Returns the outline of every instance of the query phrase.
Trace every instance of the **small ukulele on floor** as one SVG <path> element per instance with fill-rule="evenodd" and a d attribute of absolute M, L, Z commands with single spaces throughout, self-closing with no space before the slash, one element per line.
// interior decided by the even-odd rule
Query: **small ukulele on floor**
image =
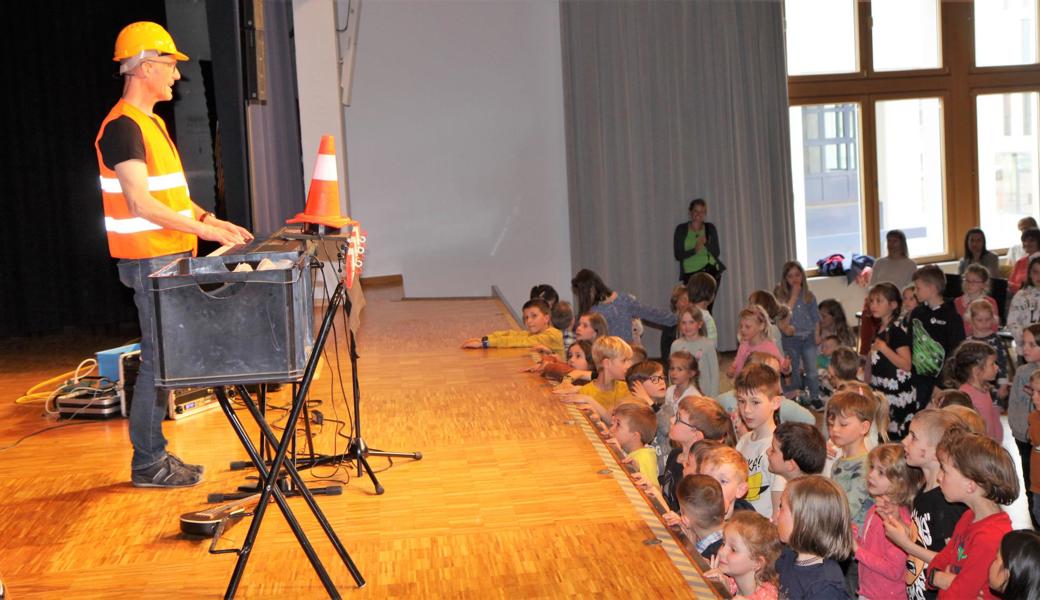
<path fill-rule="evenodd" d="M 247 516 L 259 501 L 260 494 L 254 494 L 249 496 L 204 510 L 182 514 L 180 518 L 180 530 L 187 535 L 206 537 L 214 537 L 218 529 L 223 530 L 221 524 L 230 525 L 238 522 L 242 517 Z"/>

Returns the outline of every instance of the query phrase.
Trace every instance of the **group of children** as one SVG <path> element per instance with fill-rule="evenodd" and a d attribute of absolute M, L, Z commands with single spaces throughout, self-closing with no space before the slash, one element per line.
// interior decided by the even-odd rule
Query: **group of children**
<path fill-rule="evenodd" d="M 525 332 L 500 332 L 465 342 L 466 348 L 533 347 L 544 357 L 532 370 L 560 382 L 553 390 L 603 424 L 606 438 L 639 470 L 634 480 L 668 508 L 661 519 L 687 533 L 711 567 L 704 575 L 722 581 L 733 594 L 754 599 L 797 598 L 1012 598 L 1040 596 L 1040 536 L 1028 530 L 1014 531 L 1006 507 L 1022 498 L 1014 454 L 1020 455 L 1029 492 L 1040 491 L 1040 459 L 1029 461 L 1040 435 L 1040 366 L 1039 323 L 1021 327 L 1021 365 L 1010 383 L 1005 349 L 996 333 L 999 317 L 983 288 L 967 281 L 959 302 L 943 302 L 944 274 L 935 266 L 917 270 L 909 293 L 885 282 L 868 291 L 869 316 L 875 319 L 876 334 L 862 357 L 841 305 L 832 299 L 817 303 L 800 263 L 785 264 L 776 290 L 755 292 L 739 315 L 739 346 L 727 375 L 733 379 L 733 392 L 721 392 L 716 328 L 707 308 L 715 299 L 714 279 L 699 272 L 671 298 L 677 324 L 665 364 L 647 359 L 645 350 L 609 334 L 605 320 L 595 312 L 578 315 L 547 286 L 537 286 L 523 309 Z M 1000 414 L 1006 404 L 1014 442 L 1004 440 Z M 976 269 L 967 269 L 964 278 L 980 276 Z"/>

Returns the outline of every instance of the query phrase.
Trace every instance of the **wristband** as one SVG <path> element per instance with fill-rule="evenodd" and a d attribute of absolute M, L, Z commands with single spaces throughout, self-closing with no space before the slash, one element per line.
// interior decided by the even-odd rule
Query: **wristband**
<path fill-rule="evenodd" d="M 481 339 L 482 348 L 486 349 L 489 347 L 489 343 L 488 336 L 483 336 Z"/>
<path fill-rule="evenodd" d="M 936 587 L 934 581 L 935 569 L 929 568 L 927 572 L 926 583 L 929 587 L 934 588 Z"/>
<path fill-rule="evenodd" d="M 213 216 L 213 213 L 208 211 L 204 211 L 198 218 L 199 223 L 204 223 L 204 222 L 208 216 Z"/>

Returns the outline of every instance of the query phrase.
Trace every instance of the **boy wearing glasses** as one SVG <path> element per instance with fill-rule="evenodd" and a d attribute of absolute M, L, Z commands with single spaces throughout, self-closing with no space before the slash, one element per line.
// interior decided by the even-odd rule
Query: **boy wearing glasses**
<path fill-rule="evenodd" d="M 668 454 L 663 468 L 658 479 L 663 501 L 676 514 L 679 510 L 679 502 L 676 490 L 683 477 L 683 472 L 693 445 L 702 440 L 708 440 L 725 444 L 732 444 L 735 438 L 732 424 L 727 413 L 713 400 L 704 397 L 688 396 L 681 400 L 668 432 L 668 438 L 679 446 Z"/>
<path fill-rule="evenodd" d="M 653 445 L 657 455 L 659 471 L 664 468 L 668 446 L 668 431 L 675 411 L 665 403 L 666 382 L 662 365 L 658 361 L 645 360 L 632 365 L 626 372 L 625 380 L 629 390 L 633 397 L 642 401 L 652 408 L 656 416 L 657 426 L 656 434 Z"/>

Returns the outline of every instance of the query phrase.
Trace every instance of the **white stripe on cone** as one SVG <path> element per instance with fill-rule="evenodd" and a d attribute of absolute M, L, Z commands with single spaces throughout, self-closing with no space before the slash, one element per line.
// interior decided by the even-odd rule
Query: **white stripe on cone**
<path fill-rule="evenodd" d="M 335 156 L 319 153 L 315 165 L 312 179 L 314 180 L 338 182 L 337 168 Z"/>

